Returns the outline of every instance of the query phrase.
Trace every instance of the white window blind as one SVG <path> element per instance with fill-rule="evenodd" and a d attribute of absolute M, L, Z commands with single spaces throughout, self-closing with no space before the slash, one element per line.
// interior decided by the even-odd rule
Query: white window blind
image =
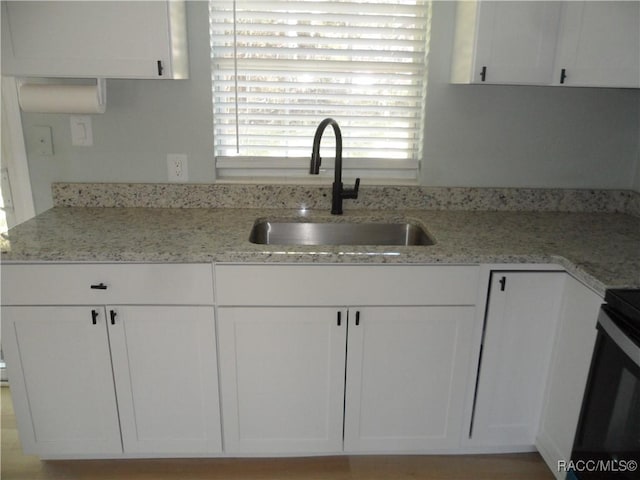
<path fill-rule="evenodd" d="M 344 175 L 386 181 L 415 179 L 421 157 L 430 19 L 430 1 L 424 0 L 210 0 L 210 20 L 215 153 L 218 178 L 247 177 L 307 177 L 314 131 L 323 118 L 332 117 L 340 124 L 343 140 Z M 330 127 L 325 133 L 322 144 L 323 169 L 332 169 L 335 150 L 333 133 Z"/>

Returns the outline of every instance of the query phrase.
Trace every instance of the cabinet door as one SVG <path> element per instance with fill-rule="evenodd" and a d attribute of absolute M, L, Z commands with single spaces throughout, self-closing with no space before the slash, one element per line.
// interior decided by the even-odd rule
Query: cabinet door
<path fill-rule="evenodd" d="M 214 313 L 213 307 L 149 306 L 108 306 L 107 311 L 109 318 L 109 330 L 124 449 L 126 453 L 136 453 L 189 455 L 221 453 L 221 441 Z"/>
<path fill-rule="evenodd" d="M 562 70 L 565 70 L 566 77 L 562 83 L 571 86 L 640 87 L 640 1 L 576 1 L 565 3 L 554 80 L 555 85 L 561 83 Z"/>
<path fill-rule="evenodd" d="M 539 451 L 552 471 L 557 471 L 558 462 L 570 458 L 592 355 L 597 333 L 596 326 L 599 308 L 603 301 L 601 297 L 572 277 L 567 275 L 560 316 L 552 357 L 539 432 L 535 443 Z"/>
<path fill-rule="evenodd" d="M 163 78 L 184 78 L 186 74 L 186 42 L 177 42 L 177 37 L 185 37 L 184 5 L 180 2 L 158 1 L 115 2 L 37 1 L 31 2 L 9 1 L 2 4 L 2 74 L 67 77 Z M 163 71 L 157 68 L 160 61 Z"/>
<path fill-rule="evenodd" d="M 230 307 L 218 309 L 221 385 L 225 451 L 231 454 L 287 454 L 340 452 L 342 448 L 346 325 L 346 312 L 333 308 L 248 308 Z"/>
<path fill-rule="evenodd" d="M 2 341 L 9 371 L 10 382 L 21 439 L 25 453 L 43 456 L 122 454 L 122 448 L 107 334 L 105 312 L 102 307 L 2 307 Z"/>
<path fill-rule="evenodd" d="M 351 452 L 419 452 L 449 449 L 459 446 L 462 427 L 464 398 L 467 387 L 475 308 L 471 307 L 434 307 L 374 307 L 349 310 L 349 338 L 348 342 L 345 413 L 345 450 Z"/>
<path fill-rule="evenodd" d="M 562 295 L 565 274 L 558 272 L 492 272 L 488 304 L 471 436 L 471 443 L 484 446 L 508 446 L 514 448 L 531 448 L 534 444 L 542 407 L 544 391 Z"/>
<path fill-rule="evenodd" d="M 471 83 L 540 84 L 549 84 L 552 79 L 556 42 L 561 6 L 558 2 L 482 1 L 478 3 L 477 31 L 474 68 L 471 78 Z"/>

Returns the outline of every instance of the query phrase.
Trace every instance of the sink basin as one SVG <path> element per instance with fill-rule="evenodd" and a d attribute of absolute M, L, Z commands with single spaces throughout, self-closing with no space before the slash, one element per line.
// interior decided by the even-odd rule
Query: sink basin
<path fill-rule="evenodd" d="M 402 246 L 419 245 L 424 246 L 433 245 L 434 243 L 425 230 L 419 226 L 411 223 L 362 223 L 328 222 L 297 222 L 260 220 L 253 225 L 249 241 L 256 244 L 293 245 L 395 245 Z"/>

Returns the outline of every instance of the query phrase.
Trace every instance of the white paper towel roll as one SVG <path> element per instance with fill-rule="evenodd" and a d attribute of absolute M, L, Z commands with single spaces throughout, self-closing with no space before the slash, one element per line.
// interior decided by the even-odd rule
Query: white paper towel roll
<path fill-rule="evenodd" d="M 100 95 L 97 85 L 22 84 L 19 91 L 19 102 L 23 111 L 28 112 L 53 113 L 70 113 L 77 114 L 104 113 L 106 109 L 106 103 L 104 99 L 104 95 Z"/>

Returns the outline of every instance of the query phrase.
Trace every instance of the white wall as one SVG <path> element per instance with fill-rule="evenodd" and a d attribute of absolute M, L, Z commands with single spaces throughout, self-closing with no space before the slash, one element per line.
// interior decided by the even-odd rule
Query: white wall
<path fill-rule="evenodd" d="M 448 84 L 455 4 L 447 1 L 434 4 L 430 64 L 430 80 L 427 96 L 426 144 L 422 184 L 438 186 L 500 186 L 634 188 L 640 191 L 640 173 L 636 174 L 640 125 L 640 91 L 628 90 L 537 87 L 457 86 Z M 190 0 L 187 9 L 190 55 L 190 79 L 178 81 L 142 80 L 107 80 L 108 104 L 106 114 L 93 116 L 94 147 L 73 147 L 70 143 L 69 115 L 41 114 L 22 114 L 37 212 L 51 207 L 50 185 L 52 181 L 97 182 L 167 182 L 166 153 L 185 153 L 189 155 L 189 175 L 192 182 L 214 182 L 213 144 L 209 61 L 208 17 L 207 2 Z M 55 154 L 52 158 L 34 155 L 30 127 L 40 125 L 52 126 Z"/>

